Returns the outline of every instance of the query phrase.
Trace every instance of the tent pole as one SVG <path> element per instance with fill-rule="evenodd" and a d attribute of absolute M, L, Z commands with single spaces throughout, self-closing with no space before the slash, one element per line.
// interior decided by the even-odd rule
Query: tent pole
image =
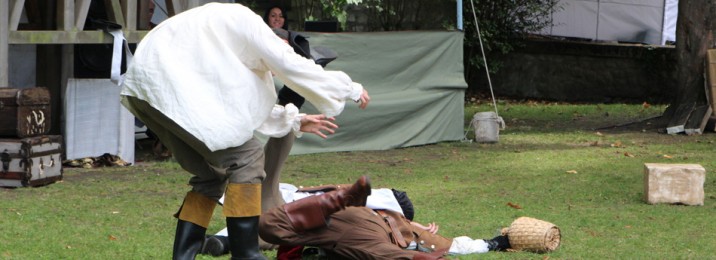
<path fill-rule="evenodd" d="M 457 29 L 461 31 L 463 31 L 463 19 L 462 14 L 463 16 L 462 8 L 463 10 L 463 5 L 462 0 L 457 0 Z"/>

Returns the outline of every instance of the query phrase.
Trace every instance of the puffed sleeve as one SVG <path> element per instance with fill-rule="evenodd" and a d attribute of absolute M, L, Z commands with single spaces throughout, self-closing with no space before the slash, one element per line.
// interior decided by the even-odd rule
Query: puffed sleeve
<path fill-rule="evenodd" d="M 299 113 L 298 108 L 289 102 L 286 106 L 276 105 L 275 104 L 269 116 L 256 131 L 271 137 L 282 137 L 289 133 L 289 131 L 293 131 L 296 137 L 301 137 L 302 133 L 300 130 L 301 120 L 305 114 Z"/>
<path fill-rule="evenodd" d="M 262 63 L 290 88 L 311 102 L 320 112 L 329 117 L 339 115 L 344 108 L 346 100 L 358 101 L 364 89 L 362 85 L 353 81 L 347 74 L 341 71 L 327 71 L 313 61 L 299 55 L 288 45 L 282 41 L 267 26 L 255 29 L 252 36 L 254 40 L 250 47 L 259 57 Z"/>

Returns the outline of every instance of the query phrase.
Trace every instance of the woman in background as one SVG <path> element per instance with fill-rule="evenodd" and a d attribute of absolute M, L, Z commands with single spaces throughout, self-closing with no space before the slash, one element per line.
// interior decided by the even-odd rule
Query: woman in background
<path fill-rule="evenodd" d="M 265 11 L 264 17 L 264 21 L 272 28 L 280 28 L 288 31 L 288 27 L 286 23 L 287 18 L 285 10 L 279 6 L 272 6 Z"/>

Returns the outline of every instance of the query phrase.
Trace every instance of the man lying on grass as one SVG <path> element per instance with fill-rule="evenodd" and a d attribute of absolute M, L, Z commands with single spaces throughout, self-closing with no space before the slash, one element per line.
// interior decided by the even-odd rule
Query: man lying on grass
<path fill-rule="evenodd" d="M 498 236 L 490 240 L 474 239 L 464 236 L 450 239 L 437 234 L 439 226 L 434 223 L 424 225 L 412 221 L 414 214 L 412 203 L 405 192 L 392 189 L 371 189 L 369 179 L 365 175 L 352 185 L 334 185 L 297 189 L 294 185 L 282 184 L 281 189 L 284 200 L 291 203 L 271 209 L 260 217 L 259 233 L 265 241 L 279 245 L 277 259 L 301 259 L 303 246 L 317 247 L 325 251 L 329 259 L 343 258 L 354 259 L 441 259 L 444 254 L 455 255 L 481 253 L 492 251 L 503 251 L 510 247 L 507 236 Z M 228 253 L 227 238 L 220 232 L 208 238 L 201 253 L 217 256 Z"/>

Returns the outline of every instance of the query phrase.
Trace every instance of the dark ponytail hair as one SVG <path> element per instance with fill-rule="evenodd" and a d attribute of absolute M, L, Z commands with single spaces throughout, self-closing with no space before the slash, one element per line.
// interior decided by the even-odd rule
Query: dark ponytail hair
<path fill-rule="evenodd" d="M 415 212 L 414 209 L 412 202 L 405 191 L 395 190 L 397 189 L 391 189 L 394 195 L 400 206 L 403 211 L 405 218 L 411 221 L 413 220 Z"/>

